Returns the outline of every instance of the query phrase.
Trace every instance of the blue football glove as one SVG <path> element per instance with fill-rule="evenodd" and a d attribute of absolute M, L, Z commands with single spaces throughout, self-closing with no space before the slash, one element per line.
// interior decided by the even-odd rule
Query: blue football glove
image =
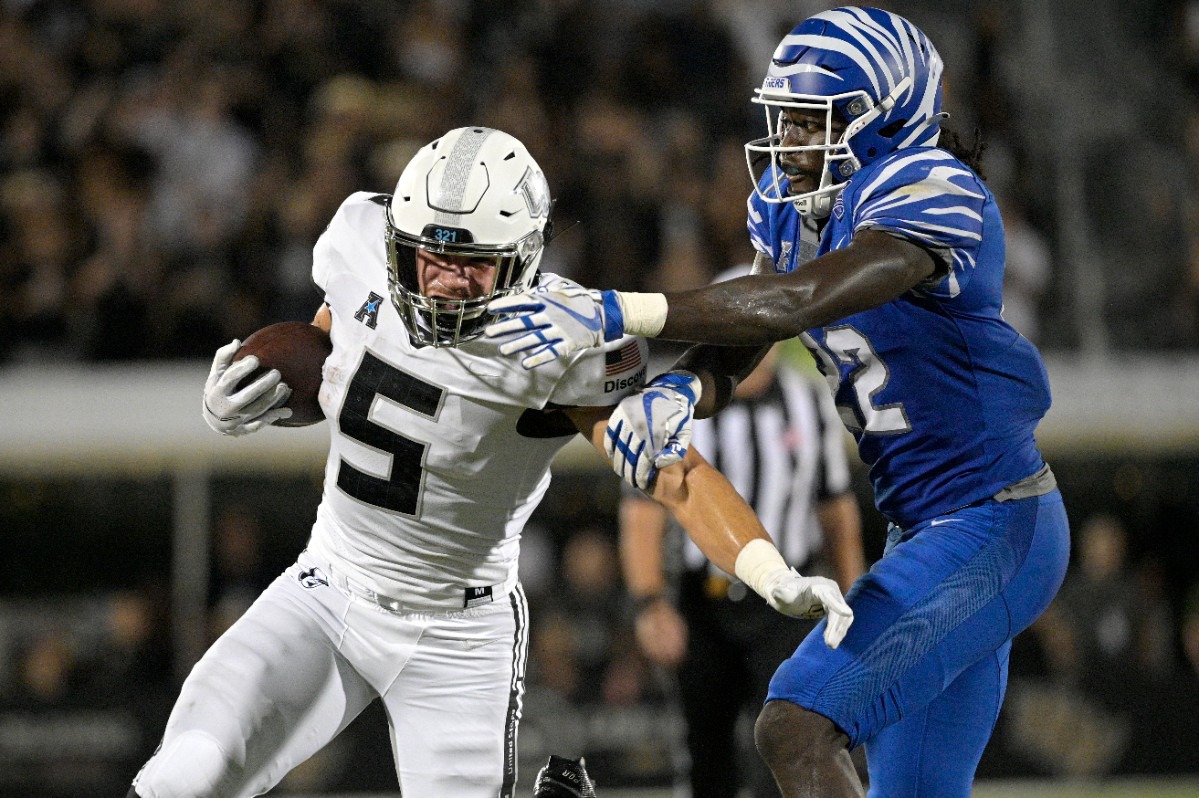
<path fill-rule="evenodd" d="M 683 460 L 692 436 L 691 424 L 695 405 L 701 396 L 701 382 L 695 375 L 684 371 L 670 371 L 656 377 L 637 393 L 622 400 L 608 420 L 605 438 L 605 451 L 612 460 L 614 471 L 627 483 L 643 490 L 650 490 L 658 470 Z"/>
<path fill-rule="evenodd" d="M 500 343 L 499 350 L 504 355 L 521 354 L 521 365 L 527 370 L 578 351 L 623 337 L 623 316 L 615 291 L 598 291 L 571 286 L 561 288 L 543 288 L 511 294 L 492 301 L 488 306 L 488 312 L 500 318 L 488 325 L 485 331 L 486 337 L 493 339 L 508 338 Z"/>

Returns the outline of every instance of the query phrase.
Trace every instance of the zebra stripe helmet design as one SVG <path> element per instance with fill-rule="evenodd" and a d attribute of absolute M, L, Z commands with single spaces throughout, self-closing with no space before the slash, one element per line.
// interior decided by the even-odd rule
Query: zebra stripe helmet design
<path fill-rule="evenodd" d="M 783 38 L 774 53 L 764 81 L 751 100 L 765 107 L 768 135 L 744 145 L 750 170 L 761 199 L 773 203 L 793 202 L 803 215 L 827 216 L 845 180 L 861 168 L 900 148 L 936 145 L 940 133 L 943 62 L 931 42 L 915 25 L 895 14 L 875 8 L 845 7 L 822 12 L 805 20 Z M 799 195 L 788 195 L 778 155 L 812 147 L 782 147 L 781 117 L 788 107 L 825 113 L 830 124 L 836 113 L 848 125 L 838 141 L 828 140 L 814 148 L 824 150 L 825 168 L 819 189 Z M 773 179 L 764 191 L 753 168 L 760 155 L 769 154 Z"/>

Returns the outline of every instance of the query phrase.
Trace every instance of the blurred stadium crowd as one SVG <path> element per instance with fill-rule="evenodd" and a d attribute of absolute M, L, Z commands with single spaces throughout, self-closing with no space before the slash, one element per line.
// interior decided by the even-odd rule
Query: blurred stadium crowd
<path fill-rule="evenodd" d="M 520 137 L 543 167 L 557 198 L 555 240 L 544 267 L 598 287 L 662 291 L 696 286 L 749 257 L 744 200 L 750 189 L 742 145 L 765 128 L 749 97 L 779 36 L 807 14 L 836 4 L 799 0 L 0 0 L 0 365 L 208 359 L 215 347 L 276 320 L 309 318 L 321 300 L 310 279 L 311 247 L 342 199 L 354 190 L 390 191 L 412 151 L 449 128 L 469 123 L 498 127 Z M 1012 2 L 878 2 L 912 18 L 936 41 L 947 64 L 949 125 L 968 142 L 982 130 L 988 181 L 1003 203 L 1008 236 L 1007 316 L 1050 352 L 1199 349 L 1199 0 Z M 57 795 L 114 794 L 153 746 L 175 693 L 166 587 L 153 578 L 133 586 L 134 573 L 168 573 L 169 488 L 40 486 L 0 482 L 13 540 L 33 541 L 45 525 L 79 523 L 57 508 L 83 496 L 134 541 L 154 541 L 122 576 L 98 550 L 68 568 L 57 555 L 20 553 L 46 580 L 19 569 L 0 593 L 0 783 Z M 1017 644 L 1009 705 L 987 773 L 1063 775 L 1199 771 L 1199 763 L 1157 743 L 1191 724 L 1199 702 L 1199 583 L 1187 596 L 1163 596 L 1162 557 L 1144 557 L 1116 517 L 1078 512 L 1079 560 L 1053 611 Z M 536 618 L 523 746 L 577 744 L 612 782 L 661 779 L 671 768 L 671 684 L 638 656 L 624 610 L 612 536 L 617 490 L 563 477 L 526 539 L 527 583 Z M 217 634 L 302 546 L 319 486 L 262 483 L 216 504 L 209 636 Z M 288 784 L 294 790 L 325 787 L 387 789 L 390 753 L 377 728 L 356 737 L 348 738 Z M 70 591 L 93 578 L 102 587 L 125 586 L 101 599 Z M 294 505 L 264 513 L 275 493 Z"/>
<path fill-rule="evenodd" d="M 0 31 L 0 361 L 207 358 L 215 346 L 273 320 L 309 317 L 318 302 L 308 275 L 311 246 L 342 199 L 353 190 L 390 191 L 412 148 L 461 123 L 496 126 L 522 138 L 545 169 L 556 194 L 558 230 L 582 222 L 551 249 L 547 266 L 599 287 L 667 289 L 698 284 L 749 255 L 742 202 L 750 187 L 740 146 L 764 127 L 748 98 L 781 31 L 830 3 L 720 0 L 66 0 L 3 0 Z M 887 4 L 919 21 L 937 43 L 947 64 L 949 125 L 969 141 L 979 126 L 987 143 L 988 180 L 1005 201 L 1013 238 L 1008 312 L 1048 349 L 1083 347 L 1099 312 L 1101 345 L 1173 348 L 1198 345 L 1195 183 L 1199 178 L 1199 19 L 1194 2 L 939 3 L 914 0 Z"/>

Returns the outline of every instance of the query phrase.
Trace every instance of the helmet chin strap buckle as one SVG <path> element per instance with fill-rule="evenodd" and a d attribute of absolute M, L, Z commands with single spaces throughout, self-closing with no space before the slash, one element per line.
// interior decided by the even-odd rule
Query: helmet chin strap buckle
<path fill-rule="evenodd" d="M 806 214 L 803 208 L 797 208 L 801 216 L 817 219 L 827 218 L 831 213 L 834 200 L 837 194 L 822 193 L 809 198 L 807 203 Z"/>

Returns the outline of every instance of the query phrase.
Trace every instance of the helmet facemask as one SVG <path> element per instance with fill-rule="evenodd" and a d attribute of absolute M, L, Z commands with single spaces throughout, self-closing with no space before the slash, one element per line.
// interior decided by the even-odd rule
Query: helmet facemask
<path fill-rule="evenodd" d="M 530 287 L 536 276 L 536 266 L 543 244 L 542 232 L 533 231 L 515 244 L 496 246 L 450 243 L 445 238 L 470 238 L 469 230 L 458 228 L 440 228 L 430 225 L 419 237 L 406 234 L 389 223 L 386 235 L 391 299 L 413 338 L 420 343 L 435 347 L 453 347 L 480 335 L 491 318 L 485 311 L 490 300 Z M 421 290 L 417 250 L 439 255 L 489 261 L 495 270 L 491 288 L 475 298 L 443 298 L 426 296 Z"/>
<path fill-rule="evenodd" d="M 860 163 L 851 150 L 843 133 L 835 142 L 832 138 L 836 110 L 835 101 L 841 97 L 827 97 L 773 96 L 761 90 L 756 90 L 752 101 L 765 107 L 767 136 L 751 141 L 745 145 L 747 164 L 757 192 L 764 201 L 772 204 L 793 203 L 801 215 L 822 218 L 829 215 L 833 202 L 842 189 L 842 181 L 860 168 Z M 816 190 L 796 195 L 790 194 L 786 176 L 786 168 L 779 159 L 783 155 L 815 151 L 820 153 L 823 159 L 820 183 Z M 783 146 L 787 109 L 797 109 L 825 115 L 825 139 L 823 143 L 798 146 Z M 767 191 L 762 191 L 760 175 L 755 173 L 755 163 L 763 155 L 768 156 L 770 178 Z M 842 174 L 841 180 L 835 180 L 834 175 Z M 856 98 L 862 93 L 856 92 L 852 95 Z"/>

